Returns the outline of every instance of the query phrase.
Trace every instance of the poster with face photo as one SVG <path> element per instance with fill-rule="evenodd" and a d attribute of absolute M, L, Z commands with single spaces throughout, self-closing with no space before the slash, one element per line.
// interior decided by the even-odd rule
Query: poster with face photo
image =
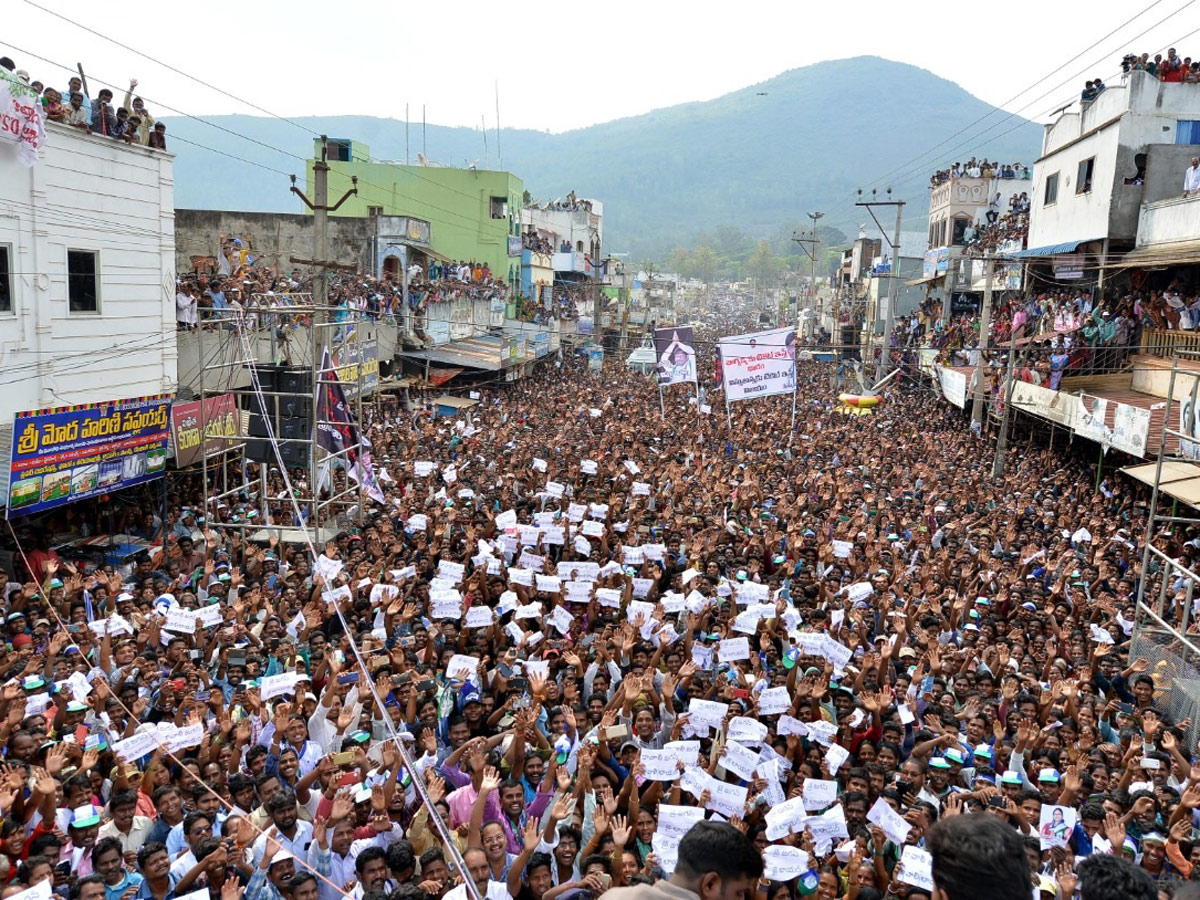
<path fill-rule="evenodd" d="M 1039 824 L 1039 834 L 1042 850 L 1056 847 L 1065 847 L 1077 821 L 1076 811 L 1070 807 L 1043 805 L 1041 809 Z"/>
<path fill-rule="evenodd" d="M 680 383 L 696 382 L 696 362 L 693 327 L 689 326 L 672 326 L 656 329 L 654 337 L 656 353 L 658 359 L 657 371 L 659 386 L 667 386 Z"/>

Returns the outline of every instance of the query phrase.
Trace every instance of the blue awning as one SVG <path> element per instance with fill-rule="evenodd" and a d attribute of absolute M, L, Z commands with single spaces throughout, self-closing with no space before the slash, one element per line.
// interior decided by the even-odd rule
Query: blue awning
<path fill-rule="evenodd" d="M 1010 258 L 1018 259 L 1023 258 L 1044 257 L 1073 252 L 1082 244 L 1094 241 L 1103 240 L 1103 236 L 1099 238 L 1084 239 L 1043 246 L 1034 248 L 1030 248 L 1011 254 Z"/>

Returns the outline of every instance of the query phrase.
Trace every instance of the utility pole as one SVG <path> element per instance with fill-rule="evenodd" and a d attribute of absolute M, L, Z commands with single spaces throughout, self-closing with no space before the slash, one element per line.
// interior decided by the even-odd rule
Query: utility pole
<path fill-rule="evenodd" d="M 805 307 L 809 312 L 810 317 L 814 316 L 815 288 L 816 249 L 819 242 L 816 236 L 816 221 L 825 214 L 818 212 L 807 214 L 813 221 L 814 227 L 811 237 L 792 237 L 793 242 L 799 244 L 804 252 L 810 259 L 812 267 L 812 286 Z M 810 328 L 810 333 L 815 333 L 815 321 Z"/>
<path fill-rule="evenodd" d="M 321 364 L 327 342 L 328 302 L 327 285 L 328 271 L 332 268 L 355 268 L 341 265 L 329 259 L 328 244 L 328 213 L 339 209 L 350 196 L 357 195 L 357 176 L 352 176 L 352 187 L 332 207 L 328 205 L 328 188 L 327 137 L 321 134 L 319 155 L 314 161 L 314 197 L 311 201 L 295 184 L 296 179 L 293 174 L 291 189 L 314 214 L 314 248 L 312 260 L 291 259 L 292 262 L 306 263 L 316 267 L 313 295 L 311 378 L 314 403 L 312 413 L 312 440 L 310 458 L 310 485 L 312 504 L 308 525 L 316 536 L 319 527 L 318 504 L 318 482 L 319 470 L 316 438 L 318 426 L 318 413 L 315 400 L 318 395 L 322 375 Z"/>
<path fill-rule="evenodd" d="M 985 276 L 985 289 L 982 304 L 979 335 L 977 349 L 978 354 L 976 363 L 974 379 L 975 383 L 972 410 L 972 427 L 978 427 L 982 435 L 984 395 L 985 352 L 988 344 L 992 298 L 994 259 L 990 249 L 986 251 Z"/>
<path fill-rule="evenodd" d="M 1005 400 L 1003 413 L 993 466 L 993 478 L 998 479 L 1003 475 L 1007 445 L 1009 421 L 1011 413 L 1015 366 L 1015 351 L 1016 337 L 1010 332 L 1009 350 L 1007 365 L 1007 376 L 1005 392 Z"/>
<path fill-rule="evenodd" d="M 888 293 L 888 302 L 882 346 L 876 372 L 875 382 L 880 382 L 888 372 L 891 342 L 894 323 L 900 264 L 899 254 L 902 213 L 905 201 L 894 200 L 878 201 L 873 199 L 869 201 L 858 201 L 855 205 L 867 208 L 879 228 L 884 240 L 888 240 L 885 232 L 874 212 L 874 206 L 895 206 L 896 214 L 894 237 L 890 242 L 892 263 L 891 278 Z M 892 193 L 892 188 L 888 187 L 886 193 L 890 197 Z M 862 190 L 857 193 L 862 197 Z M 873 198 L 876 192 L 872 190 Z"/>
<path fill-rule="evenodd" d="M 813 318 L 811 326 L 813 336 L 815 336 L 820 319 L 820 310 L 817 295 L 816 268 L 816 259 L 819 240 L 817 233 L 817 223 L 825 214 L 819 211 L 806 214 L 812 221 L 811 278 L 810 308 Z"/>

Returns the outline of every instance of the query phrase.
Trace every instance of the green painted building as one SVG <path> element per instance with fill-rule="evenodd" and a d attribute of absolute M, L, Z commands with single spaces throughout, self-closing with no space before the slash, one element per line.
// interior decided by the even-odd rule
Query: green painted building
<path fill-rule="evenodd" d="M 328 195 L 333 203 L 352 187 L 351 177 L 358 176 L 358 193 L 330 215 L 347 217 L 406 216 L 430 222 L 429 245 L 438 256 L 453 260 L 485 261 L 496 275 L 520 280 L 520 213 L 524 189 L 522 179 L 505 171 L 449 168 L 371 161 L 367 145 L 347 139 L 325 138 L 326 158 L 329 166 Z M 307 167 L 307 196 L 313 197 L 314 163 L 310 160 Z M 321 154 L 321 140 L 314 141 L 314 153 Z"/>

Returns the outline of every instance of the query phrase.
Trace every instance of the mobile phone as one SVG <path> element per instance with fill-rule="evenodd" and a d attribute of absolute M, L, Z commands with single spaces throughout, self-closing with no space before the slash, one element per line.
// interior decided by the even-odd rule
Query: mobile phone
<path fill-rule="evenodd" d="M 200 650 L 193 650 L 189 652 L 190 658 L 194 661 L 199 660 L 201 656 Z"/>
<path fill-rule="evenodd" d="M 235 666 L 245 667 L 247 659 L 246 655 L 243 651 L 238 653 L 230 653 L 228 657 L 228 664 L 230 667 Z"/>
<path fill-rule="evenodd" d="M 341 685 L 358 683 L 359 679 L 359 674 L 356 672 L 347 672 L 338 675 L 338 683 Z"/>
<path fill-rule="evenodd" d="M 355 759 L 355 755 L 353 751 L 347 751 L 334 754 L 333 759 L 334 764 L 339 766 L 344 765 L 350 765 L 354 763 Z"/>
<path fill-rule="evenodd" d="M 412 676 L 411 671 L 395 675 L 392 678 L 393 687 L 398 687 L 411 682 L 412 680 Z"/>
<path fill-rule="evenodd" d="M 612 876 L 607 873 L 601 873 L 598 875 L 603 889 L 607 890 L 611 886 L 612 880 Z"/>
<path fill-rule="evenodd" d="M 629 733 L 628 727 L 623 724 L 619 724 L 608 727 L 605 731 L 606 738 L 610 740 L 628 737 Z"/>
<path fill-rule="evenodd" d="M 732 693 L 733 699 L 744 700 L 748 700 L 750 696 L 750 693 L 748 689 L 735 689 Z"/>
<path fill-rule="evenodd" d="M 423 692 L 431 692 L 436 690 L 437 686 L 436 681 L 432 679 L 426 679 L 418 684 L 418 691 Z"/>
<path fill-rule="evenodd" d="M 339 777 L 336 783 L 339 788 L 354 784 L 358 784 L 361 780 L 361 774 L 358 770 L 350 772 L 342 773 Z"/>
<path fill-rule="evenodd" d="M 196 691 L 194 694 L 194 698 L 199 701 L 207 702 L 211 697 L 211 691 Z"/>
<path fill-rule="evenodd" d="M 519 710 L 531 708 L 531 699 L 525 694 L 514 699 L 512 706 L 513 710 Z"/>
<path fill-rule="evenodd" d="M 895 788 L 902 798 L 903 797 L 913 792 L 913 784 L 902 780 L 895 783 Z"/>
<path fill-rule="evenodd" d="M 403 636 L 398 639 L 397 644 L 398 646 L 403 648 L 407 647 L 411 647 L 415 645 L 415 636 Z"/>
<path fill-rule="evenodd" d="M 510 690 L 525 693 L 529 690 L 529 684 L 528 679 L 522 676 L 523 677 L 514 677 L 508 681 L 508 686 Z"/>

